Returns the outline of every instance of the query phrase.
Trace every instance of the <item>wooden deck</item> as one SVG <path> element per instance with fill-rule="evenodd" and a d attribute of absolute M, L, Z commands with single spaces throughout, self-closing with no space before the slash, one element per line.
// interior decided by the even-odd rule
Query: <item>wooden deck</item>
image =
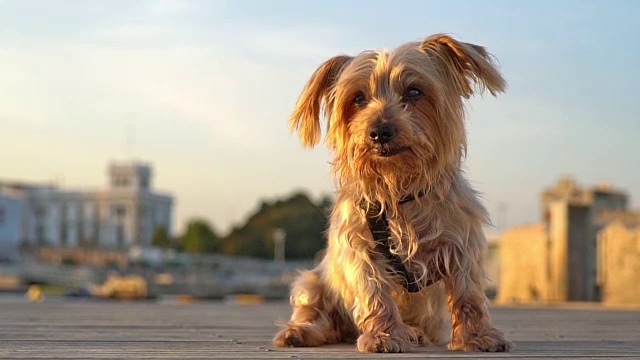
<path fill-rule="evenodd" d="M 604 309 L 595 306 L 518 307 L 497 307 L 492 309 L 495 321 L 516 343 L 516 352 L 504 354 L 450 352 L 444 349 L 423 349 L 420 353 L 400 354 L 358 354 L 352 345 L 329 346 L 317 348 L 287 349 L 272 348 L 270 340 L 276 330 L 275 321 L 287 318 L 290 310 L 286 303 L 269 303 L 258 305 L 245 305 L 217 302 L 182 304 L 167 302 L 141 302 L 137 303 L 47 299 L 41 303 L 28 303 L 18 298 L 0 301 L 0 358 L 33 359 L 132 359 L 136 358 L 193 359 L 280 359 L 439 358 L 629 358 L 640 359 L 640 310 Z"/>

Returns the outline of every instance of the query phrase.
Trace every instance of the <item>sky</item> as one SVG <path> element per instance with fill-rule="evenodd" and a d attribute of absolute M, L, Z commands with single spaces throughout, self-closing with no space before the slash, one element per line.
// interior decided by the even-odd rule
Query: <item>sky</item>
<path fill-rule="evenodd" d="M 306 151 L 288 131 L 287 119 L 305 82 L 320 63 L 337 54 L 354 54 L 367 49 L 390 48 L 437 33 L 447 33 L 462 41 L 483 45 L 496 57 L 509 90 L 498 97 L 478 97 L 469 101 L 467 127 L 470 150 L 463 166 L 471 182 L 480 192 L 498 228 L 539 221 L 539 192 L 565 174 L 588 186 L 605 179 L 630 194 L 632 207 L 640 207 L 640 19 L 640 1 L 600 1 L 299 1 L 77 0 L 0 0 L 0 178 L 33 182 L 55 182 L 69 189 L 106 188 L 106 169 L 109 161 L 138 159 L 154 166 L 154 187 L 175 197 L 174 232 L 180 232 L 189 218 L 204 217 L 222 234 L 245 220 L 263 200 L 272 200 L 302 190 L 315 198 L 335 191 L 329 170 L 330 153 L 322 146 Z"/>

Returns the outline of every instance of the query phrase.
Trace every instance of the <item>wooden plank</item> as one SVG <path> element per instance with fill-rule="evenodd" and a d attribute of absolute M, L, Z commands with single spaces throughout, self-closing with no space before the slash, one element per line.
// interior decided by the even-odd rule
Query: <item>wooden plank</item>
<path fill-rule="evenodd" d="M 497 307 L 492 309 L 494 320 L 516 344 L 516 351 L 509 354 L 463 353 L 431 348 L 420 349 L 420 353 L 398 354 L 361 354 L 356 352 L 354 345 L 339 345 L 314 348 L 286 349 L 273 348 L 269 342 L 277 329 L 274 322 L 286 319 L 291 311 L 287 303 L 269 303 L 258 305 L 243 305 L 218 302 L 179 304 L 156 302 L 119 302 L 47 299 L 41 303 L 27 303 L 19 299 L 0 302 L 0 358 L 29 359 L 85 359 L 89 358 L 102 359 L 124 358 L 129 359 L 288 359 L 443 358 L 581 358 L 640 358 L 640 310 L 606 309 L 596 306 L 581 306 L 577 309 L 565 306 L 545 307 Z"/>

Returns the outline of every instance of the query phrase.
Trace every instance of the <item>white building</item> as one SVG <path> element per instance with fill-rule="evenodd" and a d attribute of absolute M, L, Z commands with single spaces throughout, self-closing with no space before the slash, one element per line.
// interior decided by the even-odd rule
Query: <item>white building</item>
<path fill-rule="evenodd" d="M 111 163 L 108 169 L 109 186 L 105 189 L 96 191 L 77 191 L 62 189 L 55 186 L 0 182 L 0 195 L 20 200 L 22 204 L 22 213 L 19 218 L 20 242 L 25 242 L 30 245 L 41 245 L 74 247 L 83 246 L 105 248 L 127 248 L 133 245 L 149 246 L 154 230 L 158 227 L 164 227 L 171 234 L 173 200 L 171 196 L 155 192 L 151 188 L 152 172 L 150 166 L 135 162 Z"/>
<path fill-rule="evenodd" d="M 17 255 L 17 249 L 19 245 L 20 235 L 20 220 L 23 210 L 23 204 L 22 199 L 0 193 L 0 262 L 10 260 Z"/>

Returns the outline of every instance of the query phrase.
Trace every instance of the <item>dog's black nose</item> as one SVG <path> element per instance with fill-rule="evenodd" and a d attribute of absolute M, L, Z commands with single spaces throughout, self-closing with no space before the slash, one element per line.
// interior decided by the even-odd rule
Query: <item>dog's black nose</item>
<path fill-rule="evenodd" d="M 373 141 L 377 143 L 382 144 L 386 143 L 392 140 L 395 135 L 394 127 L 389 124 L 383 123 L 375 126 L 369 129 L 369 138 Z"/>

